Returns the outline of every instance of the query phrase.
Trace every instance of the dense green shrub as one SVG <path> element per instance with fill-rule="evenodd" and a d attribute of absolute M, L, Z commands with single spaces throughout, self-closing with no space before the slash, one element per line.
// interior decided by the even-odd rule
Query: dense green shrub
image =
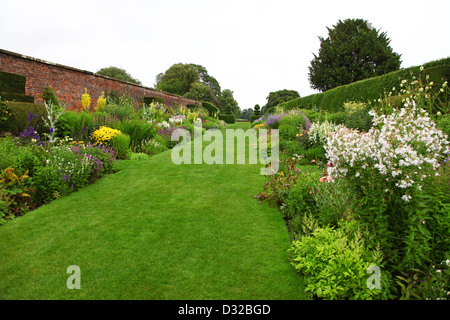
<path fill-rule="evenodd" d="M 235 115 L 233 114 L 219 114 L 219 120 L 222 120 L 229 124 L 231 124 L 235 123 Z"/>
<path fill-rule="evenodd" d="M 437 121 L 437 127 L 441 129 L 446 135 L 450 137 L 450 115 L 448 114 L 447 114 L 439 117 Z"/>
<path fill-rule="evenodd" d="M 142 143 L 146 140 L 151 140 L 156 134 L 156 130 L 155 126 L 151 124 L 144 120 L 133 120 L 130 119 L 119 122 L 116 128 L 129 136 L 131 140 L 130 147 L 133 152 L 141 152 Z"/>
<path fill-rule="evenodd" d="M 23 94 L 12 93 L 0 92 L 0 101 L 10 101 L 21 102 L 34 103 L 35 100 L 33 96 L 30 96 Z"/>
<path fill-rule="evenodd" d="M 387 274 L 383 271 L 383 277 L 379 278 L 380 284 L 379 288 L 368 286 L 369 267 L 373 266 L 382 267 L 382 255 L 380 251 L 371 249 L 366 244 L 365 239 L 369 236 L 368 233 L 358 228 L 357 224 L 347 221 L 339 228 L 324 227 L 315 229 L 312 235 L 303 237 L 293 242 L 290 250 L 293 267 L 305 277 L 307 291 L 311 292 L 314 296 L 324 299 L 347 300 L 345 299 L 356 300 L 378 299 L 387 298 L 386 286 Z"/>
<path fill-rule="evenodd" d="M 208 112 L 210 117 L 213 117 L 218 115 L 219 113 L 219 109 L 213 104 L 209 102 L 203 101 L 202 102 L 202 107 L 205 108 Z"/>
<path fill-rule="evenodd" d="M 43 117 L 47 116 L 46 108 L 42 105 L 22 102 L 0 102 L 0 132 L 6 131 L 11 133 L 17 135 L 26 128 L 31 126 L 40 133 L 44 130 L 43 125 L 44 127 Z M 32 114 L 32 118 L 30 122 L 30 114 Z"/>
<path fill-rule="evenodd" d="M 131 154 L 130 143 L 131 145 L 131 139 L 129 135 L 121 133 L 113 138 L 111 141 L 111 145 L 117 152 L 117 159 L 129 159 L 129 158 Z"/>
<path fill-rule="evenodd" d="M 356 129 L 360 131 L 368 131 L 372 126 L 372 117 L 369 113 L 371 107 L 367 104 L 354 102 L 349 102 L 344 104 L 345 110 L 345 114 L 344 123 L 347 128 Z"/>
<path fill-rule="evenodd" d="M 48 87 L 45 87 L 43 92 L 41 96 L 42 99 L 48 103 L 52 103 L 53 107 L 54 106 L 60 107 L 60 104 L 52 87 L 50 86 L 46 86 Z"/>
<path fill-rule="evenodd" d="M 293 140 L 295 140 L 297 135 L 299 131 L 296 125 L 285 123 L 281 123 L 279 127 L 279 135 L 280 139 Z"/>
<path fill-rule="evenodd" d="M 11 73 L 4 72 L 0 71 L 0 92 L 11 93 L 21 94 L 25 94 L 26 77 L 22 75 Z"/>
<path fill-rule="evenodd" d="M 250 117 L 250 122 L 252 123 L 261 117 L 260 111 L 260 107 L 257 103 L 257 105 L 255 105 L 253 114 Z"/>
<path fill-rule="evenodd" d="M 327 117 L 328 121 L 333 123 L 336 124 L 344 124 L 345 120 L 346 112 L 344 111 L 340 111 L 342 112 L 331 113 L 327 115 Z"/>

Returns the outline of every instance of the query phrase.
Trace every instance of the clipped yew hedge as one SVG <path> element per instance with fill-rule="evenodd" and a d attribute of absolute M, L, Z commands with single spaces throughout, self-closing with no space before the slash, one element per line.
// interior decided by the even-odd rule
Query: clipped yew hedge
<path fill-rule="evenodd" d="M 40 133 L 44 131 L 44 123 L 43 118 L 47 116 L 47 112 L 44 105 L 23 102 L 1 101 L 0 104 L 0 133 L 5 132 L 9 132 L 15 135 L 17 135 L 25 129 L 31 126 Z M 29 121 L 30 117 L 32 121 Z"/>
<path fill-rule="evenodd" d="M 204 107 L 208 112 L 211 117 L 212 117 L 219 114 L 219 109 L 213 104 L 209 102 L 203 101 L 202 102 L 202 107 Z"/>
<path fill-rule="evenodd" d="M 285 109 L 301 108 L 308 109 L 314 106 L 322 110 L 330 112 L 338 112 L 344 110 L 344 103 L 350 101 L 370 102 L 382 98 L 394 88 L 400 88 L 401 81 L 405 79 L 409 81 L 412 79 L 412 75 L 420 77 L 425 83 L 427 74 L 429 77 L 429 81 L 434 81 L 434 87 L 440 87 L 444 81 L 450 79 L 450 58 L 430 62 L 423 65 L 424 69 L 420 72 L 420 66 L 416 66 L 389 73 L 385 75 L 371 78 L 355 82 L 347 85 L 334 88 L 322 93 L 313 94 L 305 97 L 299 98 L 280 104 Z"/>

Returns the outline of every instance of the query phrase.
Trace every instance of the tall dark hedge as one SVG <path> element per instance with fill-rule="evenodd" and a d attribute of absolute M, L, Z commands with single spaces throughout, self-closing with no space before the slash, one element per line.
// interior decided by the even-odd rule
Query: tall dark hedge
<path fill-rule="evenodd" d="M 450 79 L 450 58 L 439 60 L 424 64 L 424 70 L 420 72 L 420 66 L 416 66 L 389 73 L 385 75 L 355 82 L 348 85 L 338 87 L 327 91 L 323 93 L 319 93 L 296 99 L 281 104 L 285 109 L 300 108 L 304 108 L 308 109 L 314 107 L 330 112 L 338 112 L 344 110 L 344 103 L 350 101 L 370 102 L 384 97 L 385 93 L 389 93 L 394 87 L 399 89 L 402 79 L 411 80 L 412 75 L 419 75 L 423 80 L 428 74 L 430 77 L 429 81 L 433 81 L 435 87 L 441 86 L 443 82 L 442 77 L 446 80 Z"/>

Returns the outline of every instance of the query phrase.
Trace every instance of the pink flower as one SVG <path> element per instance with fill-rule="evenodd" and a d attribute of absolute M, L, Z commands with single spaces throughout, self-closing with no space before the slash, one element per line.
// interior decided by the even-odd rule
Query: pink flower
<path fill-rule="evenodd" d="M 322 182 L 323 183 L 324 182 L 326 182 L 324 181 L 328 178 L 327 177 L 323 177 L 319 179 L 321 183 Z"/>

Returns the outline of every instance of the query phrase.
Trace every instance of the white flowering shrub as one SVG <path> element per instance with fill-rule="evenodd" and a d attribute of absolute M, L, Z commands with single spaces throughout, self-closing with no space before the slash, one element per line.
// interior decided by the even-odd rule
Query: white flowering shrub
<path fill-rule="evenodd" d="M 433 264 L 448 258 L 450 243 L 450 221 L 449 216 L 450 200 L 448 196 L 449 175 L 448 168 L 441 165 L 448 156 L 449 152 L 448 136 L 438 129 L 427 113 L 412 100 L 400 109 L 394 109 L 391 115 L 379 115 L 371 111 L 374 126 L 367 132 L 361 132 L 341 126 L 337 127 L 330 134 L 325 148 L 328 161 L 328 175 L 336 179 L 346 179 L 352 186 L 352 191 L 358 200 L 356 206 L 351 208 L 352 216 L 362 226 L 367 227 L 371 234 L 370 246 L 375 247 L 379 244 L 384 254 L 386 270 L 395 278 L 400 275 L 413 274 L 413 270 L 421 269 L 425 278 L 433 276 L 428 272 Z"/>
<path fill-rule="evenodd" d="M 412 103 L 399 110 L 394 110 L 390 116 L 383 115 L 379 116 L 373 111 L 369 112 L 373 117 L 374 126 L 365 134 L 342 126 L 336 128 L 334 133 L 330 134 L 327 145 L 325 147 L 329 161 L 328 174 L 332 176 L 341 176 L 352 175 L 356 178 L 363 176 L 368 170 L 373 169 L 386 180 L 385 186 L 406 189 L 416 185 L 420 189 L 422 180 L 426 178 L 440 166 L 440 162 L 449 152 L 449 143 L 448 138 L 442 131 L 437 129 L 435 124 L 424 110 L 417 107 Z M 409 200 L 410 196 L 405 192 L 402 196 L 405 201 Z M 385 188 L 386 192 L 390 191 Z"/>

